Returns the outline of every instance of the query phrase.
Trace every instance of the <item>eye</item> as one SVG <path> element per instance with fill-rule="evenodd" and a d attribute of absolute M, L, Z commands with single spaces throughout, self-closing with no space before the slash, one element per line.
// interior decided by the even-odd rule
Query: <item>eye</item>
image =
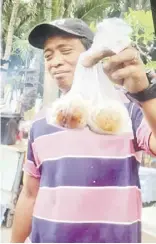
<path fill-rule="evenodd" d="M 64 49 L 60 51 L 63 53 L 61 54 L 67 55 L 71 53 L 72 51 L 72 49 Z"/>
<path fill-rule="evenodd" d="M 51 51 L 47 51 L 44 53 L 44 57 L 47 61 L 51 59 L 53 55 L 53 52 Z"/>
<path fill-rule="evenodd" d="M 50 55 L 45 55 L 45 59 L 48 61 L 52 58 L 52 54 L 48 54 Z"/>

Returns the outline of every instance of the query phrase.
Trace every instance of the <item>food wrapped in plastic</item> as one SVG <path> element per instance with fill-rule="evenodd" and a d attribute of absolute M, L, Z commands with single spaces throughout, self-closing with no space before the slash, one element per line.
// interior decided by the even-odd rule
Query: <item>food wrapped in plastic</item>
<path fill-rule="evenodd" d="M 85 67 L 83 61 L 89 56 L 95 56 L 97 52 L 101 51 L 109 50 L 116 53 L 127 47 L 130 43 L 130 40 L 128 36 L 129 32 L 129 27 L 123 21 L 116 19 L 105 20 L 100 24 L 92 46 L 89 50 L 81 54 L 76 67 L 72 88 L 69 92 L 54 103 L 52 107 L 51 119 L 50 123 L 54 123 L 66 128 L 77 129 L 83 128 L 87 125 L 94 132 L 102 134 L 119 134 L 132 131 L 131 123 L 128 112 L 120 98 L 113 84 L 104 72 L 101 61 L 91 67 Z M 116 35 L 116 25 L 118 25 L 118 29 L 120 36 Z M 128 28 L 127 32 L 122 30 Z M 109 27 L 111 27 L 111 31 L 109 31 Z M 120 41 L 120 39 L 126 42 Z"/>
<path fill-rule="evenodd" d="M 131 126 L 131 122 L 129 118 L 128 112 L 124 106 L 118 101 L 114 100 L 109 100 L 104 103 L 100 105 L 100 103 L 96 108 L 96 106 L 92 108 L 91 112 L 89 117 L 88 124 L 91 130 L 97 133 L 102 134 L 119 134 L 131 132 L 132 128 Z"/>
<path fill-rule="evenodd" d="M 89 108 L 86 100 L 84 100 L 80 94 L 71 95 L 69 93 L 67 97 L 67 95 L 55 102 L 52 107 L 51 114 L 49 119 L 49 123 L 52 124 L 56 124 L 62 127 L 73 129 L 79 129 L 83 128 L 87 125 L 89 113 Z"/>

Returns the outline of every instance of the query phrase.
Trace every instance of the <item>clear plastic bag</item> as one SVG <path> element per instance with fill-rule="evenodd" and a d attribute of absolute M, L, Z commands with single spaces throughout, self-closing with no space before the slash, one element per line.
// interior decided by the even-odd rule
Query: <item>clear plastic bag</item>
<path fill-rule="evenodd" d="M 93 44 L 91 48 L 92 51 L 103 51 L 108 49 L 115 53 L 119 53 L 121 51 L 125 48 L 129 46 L 131 42 L 130 37 L 129 37 L 132 32 L 132 30 L 130 26 L 125 22 L 121 19 L 117 18 L 107 18 L 109 19 L 104 19 L 102 22 L 97 25 L 97 30 L 96 34 L 94 38 Z"/>
<path fill-rule="evenodd" d="M 93 131 L 97 133 L 104 134 L 120 134 L 132 131 L 131 123 L 128 112 L 121 99 L 113 84 L 106 75 L 103 70 L 102 64 L 103 63 L 99 62 L 91 67 L 84 67 L 82 63 L 87 56 L 96 55 L 97 52 L 106 50 L 110 50 L 116 53 L 120 51 L 126 47 L 130 44 L 130 39 L 128 38 L 129 28 L 124 22 L 115 18 L 116 19 L 108 19 L 99 24 L 97 33 L 95 36 L 93 44 L 91 48 L 87 51 L 81 54 L 76 67 L 73 84 L 71 89 L 68 93 L 58 100 L 53 104 L 50 122 L 54 124 L 57 124 L 63 127 L 74 129 L 78 129 L 83 128 L 87 125 Z M 113 28 L 116 29 L 116 26 L 120 24 L 120 28 L 118 27 L 120 36 L 115 39 L 112 35 Z M 112 43 L 108 40 L 113 37 Z M 120 39 L 125 39 L 125 42 L 121 41 L 120 43 Z M 103 42 L 104 35 L 106 40 Z M 109 32 L 109 26 L 112 29 Z M 128 30 L 123 31 L 126 27 Z"/>

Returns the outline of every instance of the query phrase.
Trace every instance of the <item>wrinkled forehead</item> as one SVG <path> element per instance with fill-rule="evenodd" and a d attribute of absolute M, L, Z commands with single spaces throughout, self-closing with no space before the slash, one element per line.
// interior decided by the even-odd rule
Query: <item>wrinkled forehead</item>
<path fill-rule="evenodd" d="M 61 46 L 67 46 L 76 47 L 77 45 L 81 45 L 81 42 L 79 38 L 74 36 L 66 35 L 54 35 L 56 36 L 52 36 L 48 37 L 44 44 L 44 51 L 48 48 L 52 49 L 56 49 L 60 47 Z"/>

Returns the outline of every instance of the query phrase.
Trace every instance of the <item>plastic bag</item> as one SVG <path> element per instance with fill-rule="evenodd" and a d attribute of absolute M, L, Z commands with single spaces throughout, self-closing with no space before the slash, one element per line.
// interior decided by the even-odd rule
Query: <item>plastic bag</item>
<path fill-rule="evenodd" d="M 130 44 L 130 40 L 128 36 L 130 31 L 129 27 L 121 20 L 115 18 L 105 20 L 98 25 L 98 29 L 94 39 L 92 47 L 87 51 L 80 55 L 76 68 L 72 87 L 69 92 L 53 104 L 50 123 L 59 125 L 63 127 L 75 129 L 83 128 L 88 125 L 92 131 L 102 134 L 119 134 L 132 131 L 131 122 L 127 110 L 121 100 L 114 86 L 103 70 L 102 63 L 100 62 L 90 67 L 84 67 L 82 63 L 87 56 L 96 55 L 96 53 L 101 52 L 106 50 L 110 50 L 116 53 L 122 50 Z M 114 37 L 117 28 L 119 35 Z"/>
<path fill-rule="evenodd" d="M 108 49 L 115 53 L 118 53 L 130 45 L 131 41 L 131 40 L 129 36 L 132 32 L 132 30 L 130 26 L 125 22 L 121 19 L 117 18 L 107 18 L 109 19 L 104 19 L 102 22 L 97 25 L 97 30 L 96 34 L 94 38 L 93 44 L 91 48 L 91 51 L 103 51 Z"/>

